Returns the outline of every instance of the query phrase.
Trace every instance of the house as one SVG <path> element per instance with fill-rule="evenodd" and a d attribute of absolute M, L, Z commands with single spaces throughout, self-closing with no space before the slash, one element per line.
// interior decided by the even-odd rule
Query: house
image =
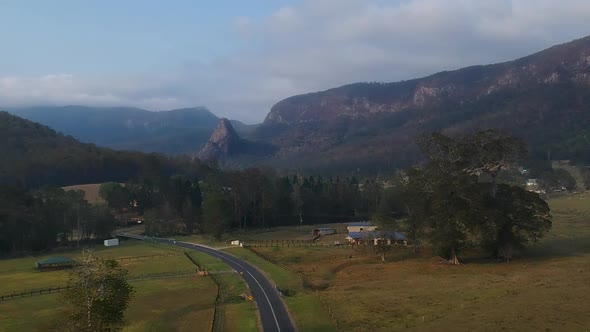
<path fill-rule="evenodd" d="M 323 235 L 321 236 L 335 234 L 337 233 L 335 229 L 331 228 L 322 228 L 324 227 L 320 228 L 313 229 L 313 233 L 312 233 L 314 236 Z"/>
<path fill-rule="evenodd" d="M 373 231 L 377 230 L 378 226 L 374 225 L 369 222 L 360 222 L 356 223 L 350 223 L 347 225 L 347 229 L 349 233 L 354 232 L 366 232 Z"/>
<path fill-rule="evenodd" d="M 349 232 L 347 237 L 345 238 L 349 243 L 353 245 L 358 244 L 363 244 L 368 242 L 369 240 L 368 236 L 369 232 Z"/>
<path fill-rule="evenodd" d="M 347 241 L 351 244 L 369 244 L 376 245 L 381 244 L 392 245 L 407 245 L 406 237 L 402 234 L 398 232 L 392 231 L 370 231 L 366 232 L 350 232 L 346 238 Z"/>
<path fill-rule="evenodd" d="M 406 236 L 398 232 L 394 231 L 376 231 L 370 233 L 370 237 L 373 241 L 373 245 L 385 244 L 388 245 L 400 245 L 405 246 L 407 245 Z"/>

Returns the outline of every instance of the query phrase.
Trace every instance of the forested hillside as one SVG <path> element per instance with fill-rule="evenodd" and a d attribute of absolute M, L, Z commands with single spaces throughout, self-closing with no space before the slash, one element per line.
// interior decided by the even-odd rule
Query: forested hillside
<path fill-rule="evenodd" d="M 326 173 L 338 172 L 374 174 L 395 167 L 404 168 L 419 160 L 418 149 L 414 142 L 420 134 L 437 130 L 452 134 L 468 133 L 483 129 L 500 128 L 526 141 L 533 158 L 570 159 L 580 163 L 590 163 L 590 89 L 590 37 L 585 37 L 509 62 L 446 71 L 422 78 L 392 83 L 355 83 L 324 91 L 295 96 L 283 100 L 274 105 L 261 126 L 256 130 L 255 138 L 273 143 L 278 151 L 273 160 L 274 164 L 286 168 Z"/>
<path fill-rule="evenodd" d="M 206 172 L 209 167 L 197 161 L 192 161 L 187 158 L 174 158 L 153 154 L 146 154 L 135 152 L 116 151 L 98 147 L 92 144 L 83 144 L 71 137 L 60 134 L 45 126 L 18 117 L 5 112 L 0 112 L 0 150 L 2 154 L 0 161 L 0 183 L 20 185 L 24 187 L 31 188 L 50 185 L 61 186 L 84 183 L 96 183 L 108 181 L 126 181 L 131 178 L 159 170 L 167 174 L 172 174 L 180 171 L 187 172 Z"/>
<path fill-rule="evenodd" d="M 155 112 L 137 108 L 125 107 L 97 107 L 75 106 L 52 107 L 48 106 L 37 106 L 39 107 L 15 108 L 7 110 L 11 113 L 32 121 L 40 123 L 83 142 L 116 149 L 172 154 L 190 153 L 198 151 L 205 143 L 220 119 L 204 107 L 189 108 Z M 246 134 L 253 130 L 252 126 L 245 125 L 237 121 L 233 121 L 237 131 Z"/>

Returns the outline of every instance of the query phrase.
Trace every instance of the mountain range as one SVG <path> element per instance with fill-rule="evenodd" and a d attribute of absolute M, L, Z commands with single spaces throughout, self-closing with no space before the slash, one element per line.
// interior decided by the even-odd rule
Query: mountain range
<path fill-rule="evenodd" d="M 20 185 L 30 189 L 48 185 L 63 186 L 84 183 L 101 183 L 107 181 L 124 182 L 135 178 L 148 177 L 161 173 L 167 175 L 180 173 L 205 176 L 209 171 L 208 165 L 186 157 L 173 157 L 156 154 L 147 154 L 138 152 L 122 151 L 99 147 L 93 144 L 82 143 L 70 136 L 63 135 L 48 127 L 19 117 L 0 110 L 0 150 L 2 154 L 0 161 L 0 185 L 7 184 Z"/>
<path fill-rule="evenodd" d="M 58 108 L 31 108 L 10 111 L 24 117 L 44 124 L 84 141 L 119 149 L 130 149 L 170 153 L 191 153 L 203 159 L 216 159 L 229 166 L 245 166 L 263 162 L 284 169 L 323 173 L 374 173 L 411 165 L 421 158 L 414 141 L 424 132 L 441 131 L 449 134 L 470 132 L 490 128 L 501 128 L 528 142 L 532 158 L 570 159 L 582 163 L 590 164 L 590 36 L 550 48 L 516 60 L 437 73 L 427 77 L 392 83 L 355 83 L 323 91 L 290 97 L 279 102 L 273 106 L 261 125 L 249 126 L 219 118 L 204 108 L 151 112 L 130 108 L 97 109 L 74 106 Z"/>
<path fill-rule="evenodd" d="M 41 106 L 34 107 L 5 109 L 11 113 L 32 121 L 39 122 L 67 135 L 70 135 L 81 141 L 121 150 L 135 150 L 145 152 L 155 152 L 171 154 L 192 153 L 204 146 L 217 125 L 219 118 L 204 107 L 188 108 L 154 112 L 137 108 L 123 107 L 97 107 L 75 106 L 51 107 Z M 232 121 L 233 125 L 242 135 L 246 135 L 253 130 L 256 126 L 246 125 L 238 121 Z"/>
<path fill-rule="evenodd" d="M 345 171 L 362 170 L 370 172 L 406 166 L 416 161 L 419 156 L 414 142 L 422 132 L 443 131 L 448 133 L 467 132 L 488 128 L 501 128 L 525 140 L 529 145 L 532 157 L 539 158 L 571 159 L 590 163 L 590 37 L 585 37 L 512 61 L 496 64 L 476 66 L 438 73 L 427 77 L 394 83 L 356 83 L 324 91 L 290 97 L 274 105 L 261 126 L 257 128 L 253 137 L 270 143 L 278 148 L 274 158 L 276 164 L 298 168 Z"/>

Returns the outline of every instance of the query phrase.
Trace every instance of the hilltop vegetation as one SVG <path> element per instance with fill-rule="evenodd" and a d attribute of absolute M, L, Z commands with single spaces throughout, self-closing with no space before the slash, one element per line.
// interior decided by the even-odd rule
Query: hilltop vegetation
<path fill-rule="evenodd" d="M 4 154 L 0 160 L 0 183 L 18 185 L 28 188 L 34 188 L 47 185 L 60 186 L 89 183 L 99 183 L 109 181 L 124 182 L 138 175 L 156 172 L 163 172 L 167 174 L 173 174 L 179 172 L 208 172 L 208 166 L 190 159 L 181 157 L 173 158 L 155 154 L 146 154 L 134 152 L 117 151 L 79 142 L 70 136 L 60 134 L 45 126 L 18 117 L 5 112 L 0 112 L 0 150 Z"/>

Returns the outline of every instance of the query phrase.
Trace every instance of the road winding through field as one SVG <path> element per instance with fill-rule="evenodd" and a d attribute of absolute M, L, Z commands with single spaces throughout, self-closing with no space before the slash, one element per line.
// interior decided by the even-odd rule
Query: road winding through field
<path fill-rule="evenodd" d="M 219 259 L 241 274 L 251 290 L 252 295 L 257 304 L 263 329 L 266 332 L 274 331 L 283 332 L 290 332 L 295 330 L 279 293 L 273 286 L 272 282 L 268 279 L 256 268 L 242 260 L 234 256 L 216 249 L 207 246 L 161 238 L 150 238 L 138 235 L 126 233 L 121 233 L 116 236 L 142 240 L 148 239 L 158 242 L 198 251 L 210 255 Z"/>

